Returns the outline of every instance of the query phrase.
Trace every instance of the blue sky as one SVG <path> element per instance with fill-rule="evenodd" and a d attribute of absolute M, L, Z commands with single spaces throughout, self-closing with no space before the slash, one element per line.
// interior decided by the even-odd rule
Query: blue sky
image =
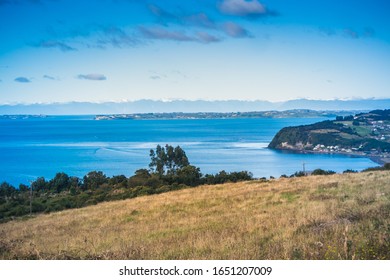
<path fill-rule="evenodd" d="M 234 0 L 153 0 L 147 1 L 125 0 L 78 1 L 68 0 L 0 0 L 0 104 L 69 102 L 74 101 L 90 101 L 97 102 L 148 99 L 163 100 L 181 99 L 194 100 L 261 100 L 280 101 L 300 98 L 321 99 L 390 98 L 390 1 L 368 0 L 353 1 Z"/>

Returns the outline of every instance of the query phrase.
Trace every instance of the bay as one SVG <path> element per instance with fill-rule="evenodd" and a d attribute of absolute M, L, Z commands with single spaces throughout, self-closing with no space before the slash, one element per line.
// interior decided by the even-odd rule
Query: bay
<path fill-rule="evenodd" d="M 255 177 L 278 177 L 283 174 L 289 175 L 302 169 L 304 162 L 306 170 L 313 170 L 317 168 L 339 172 L 348 169 L 360 170 L 378 165 L 367 158 L 338 155 L 325 155 L 284 153 L 268 149 L 267 145 L 281 128 L 288 126 L 308 124 L 324 120 L 325 118 L 244 119 L 149 120 L 125 120 L 99 121 L 93 120 L 93 116 L 49 116 L 45 118 L 0 119 L 0 182 L 5 181 L 17 186 L 21 183 L 27 184 L 38 177 L 52 178 L 58 172 L 64 172 L 70 175 L 81 177 L 93 170 L 103 171 L 107 176 L 120 175 L 132 176 L 135 170 L 148 167 L 150 150 L 161 144 L 180 145 L 186 152 L 191 164 L 201 168 L 202 173 L 216 173 L 223 170 L 228 172 L 246 170 L 252 172 Z"/>

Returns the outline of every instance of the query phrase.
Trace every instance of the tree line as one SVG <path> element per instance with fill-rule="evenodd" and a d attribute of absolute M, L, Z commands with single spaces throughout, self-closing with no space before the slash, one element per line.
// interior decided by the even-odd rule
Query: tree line
<path fill-rule="evenodd" d="M 30 186 L 21 183 L 18 189 L 6 182 L 0 183 L 0 222 L 4 222 L 19 216 L 30 214 L 30 194 L 33 198 L 31 208 L 32 213 L 46 213 L 74 208 L 78 208 L 96 204 L 104 201 L 108 201 L 132 198 L 140 196 L 157 194 L 207 184 L 211 185 L 229 182 L 235 182 L 253 180 L 253 176 L 249 171 L 231 172 L 221 171 L 215 174 L 207 174 L 203 175 L 198 167 L 191 165 L 185 152 L 180 146 L 174 147 L 169 145 L 163 146 L 158 145 L 155 150 L 151 149 L 149 169 L 145 168 L 135 171 L 134 175 L 129 177 L 118 175 L 109 177 L 100 171 L 92 171 L 81 178 L 70 176 L 63 172 L 58 173 L 50 180 L 40 177 L 33 181 Z M 298 177 L 310 175 L 331 175 L 336 172 L 329 170 L 316 169 L 309 173 L 301 171 L 295 173 L 290 176 L 283 175 L 280 177 Z M 369 168 L 363 171 L 390 170 L 390 162 L 381 167 Z M 351 173 L 356 171 L 348 169 L 343 173 Z M 260 181 L 267 181 L 264 176 Z M 270 179 L 275 179 L 271 175 Z"/>
<path fill-rule="evenodd" d="M 18 189 L 6 182 L 0 183 L 0 221 L 5 221 L 17 216 L 22 216 L 30 213 L 30 194 L 33 198 L 31 209 L 33 213 L 50 212 L 93 205 L 105 201 L 131 198 L 146 195 L 157 194 L 170 191 L 207 184 L 219 184 L 227 182 L 233 182 L 253 180 L 252 174 L 246 171 L 234 172 L 221 171 L 216 174 L 207 174 L 203 175 L 198 167 L 191 165 L 185 151 L 179 146 L 174 147 L 170 145 L 161 146 L 157 145 L 156 149 L 151 149 L 149 169 L 145 168 L 135 171 L 134 175 L 129 177 L 118 175 L 109 177 L 100 171 L 92 171 L 81 178 L 70 176 L 63 172 L 59 172 L 50 180 L 40 177 L 33 181 L 30 186 L 21 183 Z"/>

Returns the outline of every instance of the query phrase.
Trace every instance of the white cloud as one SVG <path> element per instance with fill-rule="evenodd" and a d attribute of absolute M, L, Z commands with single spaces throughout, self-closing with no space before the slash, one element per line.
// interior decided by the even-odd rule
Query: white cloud
<path fill-rule="evenodd" d="M 46 79 L 52 80 L 56 80 L 58 79 L 54 77 L 49 75 L 43 75 L 43 78 Z"/>
<path fill-rule="evenodd" d="M 101 74 L 89 74 L 83 75 L 85 74 L 81 74 L 76 77 L 79 79 L 92 80 L 96 81 L 100 81 L 107 80 L 106 76 L 105 76 Z"/>
<path fill-rule="evenodd" d="M 38 47 L 45 48 L 56 48 L 64 52 L 72 51 L 76 51 L 76 49 L 62 42 L 57 41 L 53 40 L 49 40 L 45 41 L 41 41 L 39 44 L 35 45 Z"/>
<path fill-rule="evenodd" d="M 210 43 L 219 42 L 222 40 L 208 33 L 204 32 L 199 32 L 198 31 L 197 36 L 199 40 L 200 41 L 204 43 Z"/>
<path fill-rule="evenodd" d="M 192 38 L 188 36 L 183 32 L 179 31 L 172 31 L 158 27 L 148 28 L 144 27 L 140 27 L 140 30 L 143 35 L 148 38 L 153 39 L 165 40 L 182 41 L 194 41 L 194 38 Z"/>
<path fill-rule="evenodd" d="M 232 22 L 228 22 L 224 24 L 223 28 L 226 34 L 231 37 L 238 38 L 250 37 L 249 32 L 245 29 L 237 24 L 236 24 Z"/>
<path fill-rule="evenodd" d="M 254 16 L 265 15 L 267 12 L 266 8 L 261 3 L 256 0 L 224 0 L 219 6 L 220 11 L 223 13 L 231 15 L 242 16 Z"/>
<path fill-rule="evenodd" d="M 18 77 L 14 79 L 15 82 L 24 83 L 30 83 L 31 81 L 31 80 L 25 77 Z"/>

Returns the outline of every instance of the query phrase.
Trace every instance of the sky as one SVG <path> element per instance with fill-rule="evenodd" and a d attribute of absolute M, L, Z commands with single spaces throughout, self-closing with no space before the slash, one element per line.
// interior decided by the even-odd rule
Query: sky
<path fill-rule="evenodd" d="M 340 99 L 390 98 L 390 0 L 330 0 L 324 1 L 302 0 L 173 0 L 101 0 L 97 1 L 69 0 L 0 0 L 0 104 L 21 104 L 81 101 L 98 102 L 113 101 L 118 102 L 144 99 L 163 100 L 255 100 L 282 101 L 302 98 L 323 100 Z"/>

